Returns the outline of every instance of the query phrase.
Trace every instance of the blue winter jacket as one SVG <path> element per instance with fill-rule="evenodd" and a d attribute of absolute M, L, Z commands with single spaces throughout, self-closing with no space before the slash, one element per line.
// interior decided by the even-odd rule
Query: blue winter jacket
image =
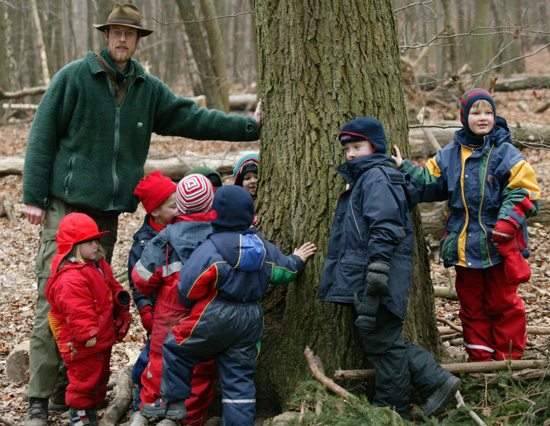
<path fill-rule="evenodd" d="M 408 160 L 403 161 L 401 169 L 410 174 L 419 191 L 422 202 L 448 200 L 451 214 L 447 222 L 442 240 L 440 253 L 446 267 L 456 265 L 471 268 L 487 268 L 502 262 L 502 258 L 491 241 L 493 228 L 499 219 L 504 219 L 513 223 L 522 231 L 518 237 L 518 246 L 525 258 L 529 255 L 526 219 L 538 213 L 540 193 L 534 170 L 519 151 L 512 143 L 512 139 L 505 120 L 501 117 L 497 117 L 496 125 L 491 133 L 483 137 L 483 145 L 474 151 L 468 145 L 464 128 L 457 131 L 454 140 L 442 149 L 423 166 L 414 165 Z"/>
<path fill-rule="evenodd" d="M 136 264 L 141 257 L 144 249 L 148 242 L 156 236 L 159 232 L 152 228 L 150 221 L 151 215 L 147 214 L 141 227 L 133 236 L 133 243 L 129 253 L 128 262 L 128 271 L 129 285 L 132 292 L 132 296 L 138 310 L 138 311 L 147 305 L 154 305 L 154 295 L 150 298 L 143 295 L 140 291 L 136 289 L 134 282 L 131 276 L 134 268 Z"/>
<path fill-rule="evenodd" d="M 295 280 L 304 268 L 304 262 L 296 255 L 285 256 L 276 246 L 264 239 L 255 228 L 249 228 L 243 232 L 216 232 L 210 235 L 207 240 L 196 249 L 180 271 L 180 281 L 178 285 L 178 299 L 183 306 L 190 307 L 195 301 L 208 297 L 219 297 L 230 302 L 243 303 L 255 302 L 265 295 L 269 283 L 278 284 L 285 284 Z"/>
<path fill-rule="evenodd" d="M 413 271 L 414 239 L 410 211 L 417 203 L 418 195 L 408 176 L 396 170 L 395 162 L 385 154 L 374 153 L 348 161 L 339 167 L 338 171 L 350 186 L 340 197 L 334 216 L 326 259 L 317 296 L 324 301 L 347 304 L 352 303 L 355 292 L 361 297 L 364 292 L 367 266 L 374 260 L 382 260 L 390 263 L 389 284 L 388 292 L 380 298 L 381 303 L 389 310 L 400 318 L 404 319 L 407 307 Z"/>

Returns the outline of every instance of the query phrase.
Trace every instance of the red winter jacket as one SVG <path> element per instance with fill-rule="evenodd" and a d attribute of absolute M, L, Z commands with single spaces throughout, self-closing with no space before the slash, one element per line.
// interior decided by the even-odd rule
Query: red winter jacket
<path fill-rule="evenodd" d="M 67 262 L 62 269 L 50 277 L 46 287 L 46 297 L 51 306 L 51 310 L 48 314 L 50 325 L 63 359 L 70 360 L 79 359 L 110 348 L 116 342 L 116 333 L 115 329 L 113 295 L 123 290 L 122 286 L 114 279 L 111 268 L 104 259 L 100 259 L 97 266 L 91 261 L 84 263 L 77 263 Z M 93 347 L 85 348 L 86 341 L 96 336 L 97 342 Z"/>

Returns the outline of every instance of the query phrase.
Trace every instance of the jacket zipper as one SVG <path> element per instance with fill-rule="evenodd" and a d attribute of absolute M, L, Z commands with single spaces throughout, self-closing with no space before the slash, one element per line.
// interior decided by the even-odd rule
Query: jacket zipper
<path fill-rule="evenodd" d="M 109 206 L 109 210 L 114 210 L 114 198 L 118 191 L 119 187 L 119 181 L 116 166 L 116 157 L 117 157 L 120 145 L 120 112 L 125 99 L 129 92 L 131 87 L 136 79 L 136 77 L 129 83 L 126 93 L 119 107 L 117 104 L 116 96 L 110 88 L 111 86 L 111 82 L 107 73 L 106 72 L 106 76 L 110 93 L 113 98 L 114 103 L 116 112 L 115 117 L 115 127 L 114 144 L 112 164 L 113 192 L 110 202 Z M 118 92 L 118 85 L 115 85 L 115 93 Z"/>
<path fill-rule="evenodd" d="M 353 204 L 351 206 L 351 210 L 353 218 L 358 234 L 359 238 L 361 242 L 363 241 L 362 238 L 358 225 L 355 215 L 354 211 Z M 351 199 L 351 194 L 350 197 Z"/>
<path fill-rule="evenodd" d="M 487 256 L 492 267 L 493 265 L 492 260 L 490 254 L 488 242 L 488 236 L 487 232 L 482 223 L 481 216 L 482 206 L 483 204 L 486 181 L 487 172 L 490 156 L 494 147 L 494 144 L 487 157 L 486 165 L 485 168 L 485 172 L 481 197 L 481 200 L 478 215 L 478 220 L 481 228 L 484 232 L 486 237 L 486 242 Z"/>
<path fill-rule="evenodd" d="M 65 190 L 65 194 L 67 195 L 69 191 L 69 183 L 72 177 L 73 172 L 74 156 L 71 156 L 68 163 L 68 172 L 64 182 Z"/>

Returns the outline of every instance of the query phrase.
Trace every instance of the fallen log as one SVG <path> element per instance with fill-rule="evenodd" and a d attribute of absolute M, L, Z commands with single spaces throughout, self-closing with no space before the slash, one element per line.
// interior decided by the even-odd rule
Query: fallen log
<path fill-rule="evenodd" d="M 115 397 L 106 410 L 99 424 L 101 426 L 113 426 L 117 425 L 119 420 L 126 414 L 128 409 L 130 406 L 133 399 L 133 382 L 131 376 L 133 364 L 129 364 L 118 371 L 116 378 L 116 384 L 114 389 Z"/>
<path fill-rule="evenodd" d="M 38 86 L 38 87 L 22 89 L 22 90 L 11 92 L 5 92 L 0 89 L 0 99 L 18 99 L 22 97 L 33 95 L 37 95 L 45 93 L 48 86 Z"/>
<path fill-rule="evenodd" d="M 244 151 L 227 153 L 223 159 L 219 155 L 205 156 L 200 156 L 191 152 L 185 152 L 181 155 L 162 158 L 148 158 L 144 166 L 145 174 L 148 175 L 154 171 L 159 170 L 165 175 L 176 181 L 180 180 L 191 169 L 202 166 L 206 166 L 214 169 L 221 173 L 230 173 L 237 162 L 243 155 L 253 153 L 258 151 Z M 24 157 L 18 156 L 11 156 L 7 157 L 0 157 L 0 175 L 13 175 L 22 174 L 24 166 Z"/>
<path fill-rule="evenodd" d="M 516 371 L 525 369 L 542 368 L 546 368 L 549 364 L 547 360 L 512 360 L 510 361 L 471 362 L 469 363 L 459 363 L 441 364 L 441 367 L 453 374 L 490 372 L 507 370 Z M 375 369 L 343 370 L 337 369 L 332 376 L 335 381 L 351 379 L 353 380 L 370 379 L 374 378 L 376 373 Z"/>
<path fill-rule="evenodd" d="M 24 104 L 14 103 L 12 104 L 8 103 L 4 103 L 3 105 L 2 103 L 2 108 L 6 110 L 15 110 L 32 111 L 36 110 L 38 107 L 38 105 L 32 104 Z"/>
<path fill-rule="evenodd" d="M 495 85 L 495 91 L 500 91 L 505 92 L 521 90 L 534 89 L 538 89 L 548 87 L 550 87 L 550 75 L 523 75 L 517 77 L 502 79 L 498 79 Z"/>
<path fill-rule="evenodd" d="M 507 92 L 520 90 L 535 89 L 550 87 L 550 75 L 544 75 L 531 74 L 508 78 L 499 78 L 494 85 L 494 92 Z M 441 77 L 435 74 L 416 74 L 416 78 L 422 91 L 433 91 L 438 87 L 441 81 Z"/>
<path fill-rule="evenodd" d="M 550 148 L 550 126 L 539 127 L 531 126 L 526 127 L 516 126 L 510 126 L 510 130 L 512 134 L 514 145 L 520 148 L 526 147 L 543 148 Z M 430 141 L 424 132 L 422 127 L 418 128 L 412 127 L 409 133 L 409 139 L 411 152 L 410 159 L 414 161 L 429 158 L 437 153 L 437 149 L 432 141 Z M 442 148 L 453 140 L 455 132 L 462 127 L 457 121 L 451 123 L 443 123 L 441 128 L 433 127 L 429 127 L 430 131 L 429 134 L 434 137 L 437 142 Z"/>
<path fill-rule="evenodd" d="M 257 104 L 257 94 L 243 94 L 241 95 L 230 95 L 229 98 L 230 110 L 235 111 L 254 111 Z M 43 94 L 46 87 L 30 89 L 24 89 L 27 91 L 11 92 L 0 92 L 0 99 L 17 99 L 26 96 Z M 8 103 L 3 103 L 2 105 L 3 109 L 22 110 L 34 111 L 38 108 L 38 104 Z M 196 102 L 199 107 L 206 107 L 206 97 L 202 95 L 187 98 Z"/>

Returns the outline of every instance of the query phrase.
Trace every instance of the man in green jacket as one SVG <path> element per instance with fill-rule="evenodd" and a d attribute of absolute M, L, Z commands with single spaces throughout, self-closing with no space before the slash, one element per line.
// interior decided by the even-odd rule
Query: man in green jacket
<path fill-rule="evenodd" d="M 29 409 L 24 426 L 47 426 L 48 400 L 52 409 L 65 409 L 64 392 L 67 382 L 63 364 L 50 329 L 47 315 L 50 309 L 44 293 L 50 270 L 51 259 L 56 252 L 55 238 L 60 219 L 72 212 L 82 212 L 91 216 L 102 231 L 110 231 L 101 242 L 110 261 L 116 239 L 119 213 L 135 211 L 139 200 L 132 192 L 143 175 L 152 133 L 202 140 L 252 141 L 259 138 L 261 102 L 252 118 L 199 107 L 193 101 L 176 95 L 160 80 L 146 73 L 141 65 L 132 58 L 140 38 L 153 33 L 141 25 L 141 14 L 135 5 L 116 3 L 105 24 L 94 26 L 105 34 L 107 47 L 100 55 L 89 51 L 84 58 L 66 65 L 55 75 L 38 108 L 30 131 L 25 159 L 23 186 L 23 201 L 26 205 L 25 214 L 31 224 L 43 225 L 35 268 L 38 279 L 38 297 L 30 347 Z"/>

